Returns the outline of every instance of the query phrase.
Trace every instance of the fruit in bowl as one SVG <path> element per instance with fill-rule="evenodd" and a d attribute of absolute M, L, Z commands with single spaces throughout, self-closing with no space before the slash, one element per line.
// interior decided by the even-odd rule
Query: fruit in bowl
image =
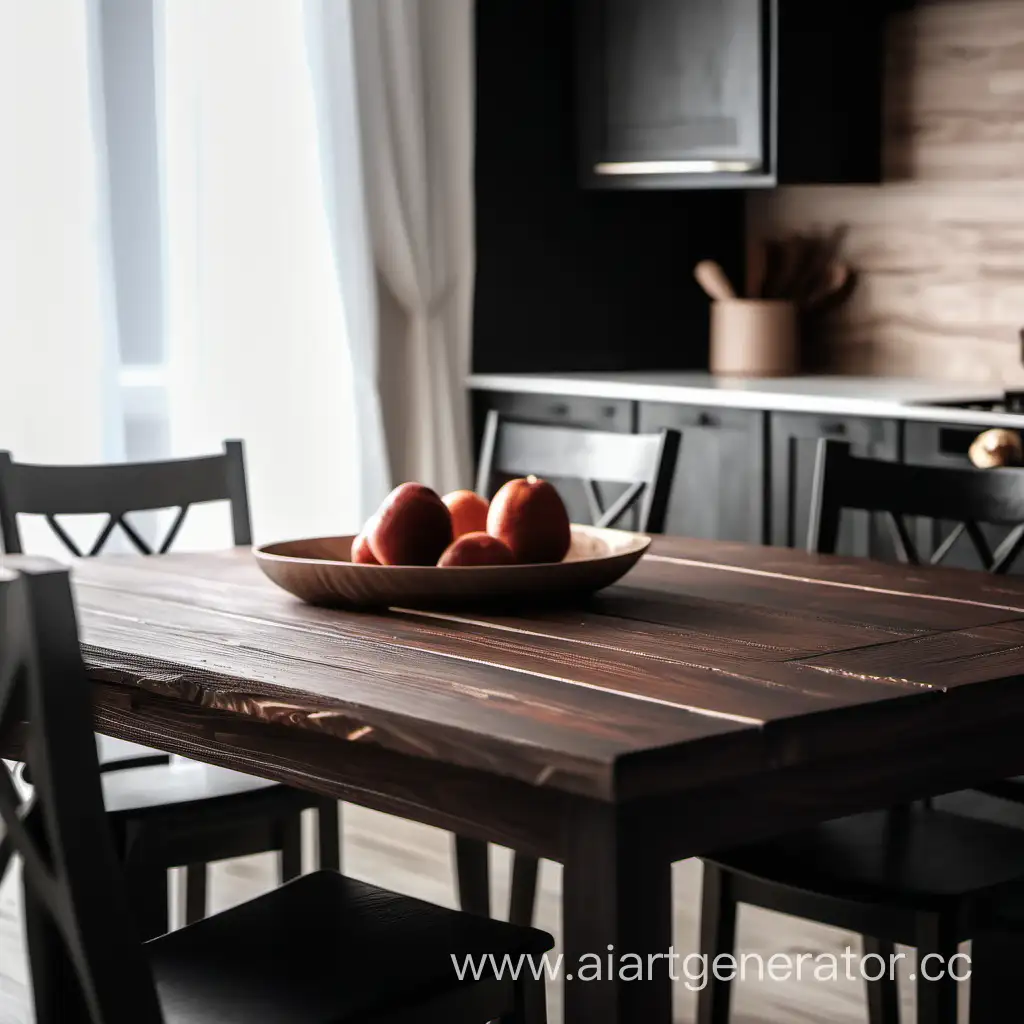
<path fill-rule="evenodd" d="M 451 513 L 454 535 L 456 539 L 466 534 L 486 531 L 489 502 L 478 494 L 469 490 L 456 490 L 445 495 L 442 499 Z"/>
<path fill-rule="evenodd" d="M 512 480 L 503 485 L 491 500 L 487 520 L 487 533 L 505 542 L 520 563 L 549 563 L 562 561 L 569 550 L 571 542 L 571 532 L 569 518 L 564 504 L 556 489 L 548 482 L 531 475 Z"/>
<path fill-rule="evenodd" d="M 437 563 L 439 567 L 510 565 L 515 564 L 516 560 L 512 552 L 504 542 L 482 531 L 466 533 L 454 541 L 441 556 Z"/>
<path fill-rule="evenodd" d="M 383 565 L 435 565 L 439 557 L 454 539 L 451 514 L 436 492 L 418 483 L 406 482 L 395 488 L 383 502 L 367 532 L 368 546 L 377 562 Z"/>
<path fill-rule="evenodd" d="M 570 549 L 571 532 L 567 510 L 553 485 L 532 475 L 505 483 L 490 502 L 471 490 L 452 491 L 442 498 L 432 489 L 416 482 L 406 482 L 395 488 L 351 543 L 350 561 L 360 565 L 464 567 L 492 565 L 522 565 L 561 562 Z"/>
<path fill-rule="evenodd" d="M 354 539 L 352 543 L 350 558 L 353 563 L 378 565 L 379 563 L 372 550 L 369 543 L 369 534 L 376 525 L 376 517 L 371 517 L 362 530 Z"/>

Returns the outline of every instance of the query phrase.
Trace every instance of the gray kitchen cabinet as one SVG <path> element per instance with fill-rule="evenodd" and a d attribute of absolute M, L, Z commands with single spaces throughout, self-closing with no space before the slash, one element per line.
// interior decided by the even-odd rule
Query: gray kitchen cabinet
<path fill-rule="evenodd" d="M 519 394 L 504 392 L 478 392 L 474 393 L 475 452 L 479 454 L 484 421 L 488 412 L 494 408 L 503 416 L 516 421 L 558 425 L 626 433 L 633 432 L 635 425 L 635 402 L 625 400 L 539 394 Z M 565 504 L 572 522 L 587 523 L 591 521 L 589 506 L 583 486 L 579 481 L 552 478 L 550 482 L 557 488 Z M 600 490 L 608 504 L 626 488 L 607 485 Z M 636 523 L 636 511 L 631 511 L 619 523 L 624 528 L 632 528 Z"/>
<path fill-rule="evenodd" d="M 803 548 L 806 544 L 809 516 L 813 490 L 813 478 L 818 442 L 822 437 L 848 442 L 854 455 L 896 461 L 901 458 L 901 423 L 894 420 L 776 412 L 770 415 L 770 444 L 771 542 L 776 545 Z M 844 511 L 841 520 L 837 550 L 839 554 L 891 560 L 896 556 L 889 528 L 880 516 L 860 511 Z"/>
<path fill-rule="evenodd" d="M 666 533 L 691 537 L 763 543 L 767 542 L 767 527 L 765 490 L 767 413 L 758 410 L 704 407 L 655 403 L 640 403 L 637 426 L 640 433 L 653 433 L 665 428 L 676 428 L 682 437 L 678 462 L 666 520 Z"/>

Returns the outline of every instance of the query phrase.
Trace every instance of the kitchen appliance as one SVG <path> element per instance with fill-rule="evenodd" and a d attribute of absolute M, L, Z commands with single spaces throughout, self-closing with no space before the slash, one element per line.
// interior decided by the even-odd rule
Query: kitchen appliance
<path fill-rule="evenodd" d="M 927 403 L 941 407 L 1005 414 L 1013 414 L 1024 415 L 1024 390 L 1018 389 L 1007 389 L 999 396 L 988 398 L 970 399 L 943 401 L 936 401 Z"/>

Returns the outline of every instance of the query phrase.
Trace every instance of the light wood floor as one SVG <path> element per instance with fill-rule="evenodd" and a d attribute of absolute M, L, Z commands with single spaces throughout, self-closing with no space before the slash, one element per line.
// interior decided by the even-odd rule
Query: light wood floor
<path fill-rule="evenodd" d="M 344 854 L 347 873 L 439 904 L 454 905 L 449 835 L 442 831 L 346 805 Z M 867 1019 L 860 981 L 821 982 L 805 976 L 800 982 L 748 979 L 737 987 L 732 1024 L 803 1024 L 817 1022 L 860 1024 Z M 858 949 L 856 936 L 752 908 L 740 912 L 739 949 L 763 955 L 831 952 L 839 956 L 848 946 Z M 11 874 L 0 887 L 0 1024 L 29 1024 L 33 1020 L 27 986 L 27 967 L 22 949 L 18 880 Z M 263 892 L 275 883 L 276 864 L 273 856 L 259 856 L 216 865 L 212 890 L 213 909 L 222 909 Z M 697 861 L 675 865 L 675 947 L 681 954 L 696 948 L 697 917 L 696 909 L 701 867 Z M 558 936 L 560 925 L 559 898 L 561 871 L 559 864 L 543 863 L 538 926 Z M 509 852 L 498 848 L 492 853 L 496 897 L 506 906 Z M 692 1022 L 696 997 L 679 982 L 676 991 L 675 1021 Z M 551 986 L 549 1002 L 551 1024 L 562 1021 L 558 986 Z M 912 986 L 903 981 L 904 1020 L 912 1021 Z"/>

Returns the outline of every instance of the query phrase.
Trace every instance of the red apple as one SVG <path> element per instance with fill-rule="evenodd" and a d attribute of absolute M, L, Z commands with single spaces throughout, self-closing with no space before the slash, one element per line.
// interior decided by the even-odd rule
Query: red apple
<path fill-rule="evenodd" d="M 362 531 L 353 539 L 351 550 L 351 562 L 361 564 L 380 564 L 369 546 L 368 531 L 373 528 L 374 522 L 372 518 L 364 527 Z"/>
<path fill-rule="evenodd" d="M 487 533 L 505 542 L 520 563 L 549 563 L 562 561 L 572 543 L 569 519 L 565 506 L 555 488 L 549 483 L 534 476 L 512 480 L 503 485 L 491 501 L 487 521 Z"/>
<path fill-rule="evenodd" d="M 444 495 L 442 499 L 451 512 L 454 536 L 458 538 L 466 534 L 485 531 L 489 504 L 487 500 L 471 490 L 457 490 Z"/>
<path fill-rule="evenodd" d="M 504 542 L 482 531 L 465 534 L 454 541 L 441 556 L 437 564 L 442 567 L 504 565 L 515 564 L 516 558 Z"/>
<path fill-rule="evenodd" d="M 397 487 L 389 494 L 376 514 L 374 526 L 367 533 L 369 546 L 375 558 L 383 565 L 436 565 L 437 560 L 454 538 L 450 512 L 435 491 L 418 483 L 406 482 Z"/>

